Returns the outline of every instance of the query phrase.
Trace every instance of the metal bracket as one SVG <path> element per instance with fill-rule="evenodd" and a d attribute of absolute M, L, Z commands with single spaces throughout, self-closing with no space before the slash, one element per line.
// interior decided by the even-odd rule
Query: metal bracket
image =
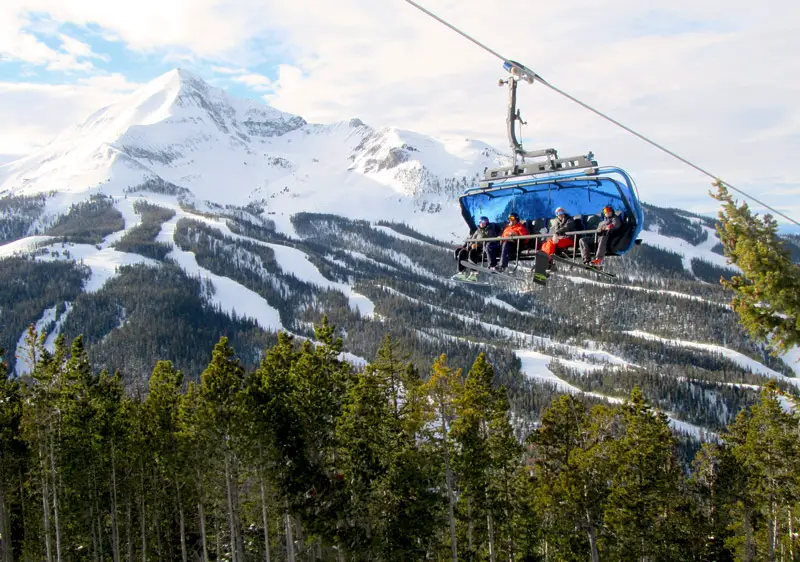
<path fill-rule="evenodd" d="M 551 173 L 561 171 L 574 170 L 588 168 L 596 168 L 598 165 L 597 161 L 591 159 L 585 155 L 580 155 L 567 158 L 548 158 L 543 161 L 534 162 L 485 170 L 483 182 L 493 180 L 507 179 L 519 176 L 538 175 Z M 547 149 L 539 152 L 538 156 L 548 155 L 546 151 L 551 151 L 556 152 L 552 149 Z M 591 171 L 586 173 L 591 175 Z"/>
<path fill-rule="evenodd" d="M 510 178 L 518 176 L 550 173 L 558 171 L 597 167 L 593 153 L 565 158 L 559 158 L 556 149 L 552 148 L 528 151 L 524 150 L 516 135 L 515 127 L 516 121 L 525 124 L 516 105 L 516 89 L 518 80 L 524 80 L 532 84 L 535 77 L 514 61 L 506 61 L 503 66 L 511 75 L 507 80 L 499 79 L 498 86 L 508 84 L 509 88 L 507 126 L 507 132 L 513 156 L 513 165 L 485 171 L 482 184 L 489 180 L 494 180 Z M 543 160 L 525 163 L 526 158 L 534 159 L 539 158 L 545 158 Z M 517 160 L 519 156 L 522 160 L 522 164 L 518 165 Z M 590 170 L 587 174 L 594 173 Z"/>

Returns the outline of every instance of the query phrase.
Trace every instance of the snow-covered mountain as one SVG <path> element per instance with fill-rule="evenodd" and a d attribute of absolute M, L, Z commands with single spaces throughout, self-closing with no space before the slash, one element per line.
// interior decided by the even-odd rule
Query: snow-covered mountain
<path fill-rule="evenodd" d="M 243 353 L 255 358 L 265 333 L 284 330 L 312 339 L 311 323 L 327 309 L 341 328 L 351 334 L 347 357 L 358 363 L 370 358 L 381 334 L 393 329 L 409 340 L 418 359 L 436 356 L 446 348 L 463 359 L 483 349 L 505 368 L 518 368 L 527 382 L 618 400 L 621 387 L 594 391 L 604 369 L 639 369 L 624 383 L 662 370 L 676 375 L 664 396 L 689 389 L 705 406 L 676 404 L 675 426 L 725 422 L 742 403 L 739 396 L 729 397 L 730 386 L 747 381 L 753 394 L 766 376 L 796 389 L 798 381 L 784 376 L 800 369 L 797 349 L 786 357 L 791 366 L 769 359 L 743 335 L 717 282 L 726 267 L 711 220 L 687 212 L 647 206 L 643 244 L 609 267 L 621 276 L 613 291 L 603 282 L 580 271 L 560 270 L 546 288 L 527 295 L 503 287 L 491 291 L 450 281 L 455 266 L 448 243 L 465 234 L 456 196 L 486 167 L 504 164 L 504 154 L 484 143 L 467 139 L 437 139 L 395 128 L 375 129 L 358 120 L 316 125 L 258 102 L 237 99 L 182 70 L 173 70 L 118 103 L 100 110 L 33 154 L 0 167 L 0 346 L 16 352 L 15 372 L 26 370 L 25 328 L 33 322 L 52 345 L 56 333 L 84 334 L 103 367 L 123 366 L 144 377 L 155 359 L 174 359 L 179 368 L 196 369 L 214 340 L 221 333 L 230 333 Z M 563 369 L 598 378 L 584 385 Z M 701 371 L 685 371 L 692 362 L 704 365 Z M 666 397 L 661 407 L 674 407 Z"/>
<path fill-rule="evenodd" d="M 119 102 L 94 113 L 82 124 L 65 131 L 45 147 L 22 159 L 0 167 L 0 195 L 27 195 L 57 191 L 63 195 L 48 208 L 50 215 L 57 214 L 59 207 L 96 193 L 119 196 L 128 188 L 157 178 L 188 190 L 197 205 L 204 202 L 243 206 L 256 202 L 276 216 L 303 211 L 328 212 L 351 217 L 401 219 L 433 233 L 444 229 L 425 212 L 448 209 L 443 215 L 450 232 L 462 219 L 452 220 L 455 188 L 462 188 L 477 173 L 504 160 L 501 153 L 484 143 L 467 139 L 439 140 L 395 128 L 373 129 L 357 119 L 328 125 L 308 124 L 304 119 L 251 100 L 237 99 L 180 68 L 166 73 Z"/>

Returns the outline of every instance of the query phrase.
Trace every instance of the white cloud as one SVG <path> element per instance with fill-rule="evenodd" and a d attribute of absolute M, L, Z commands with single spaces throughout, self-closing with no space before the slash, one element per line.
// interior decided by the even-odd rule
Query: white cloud
<path fill-rule="evenodd" d="M 228 75 L 246 74 L 248 71 L 244 68 L 234 68 L 219 66 L 213 66 L 212 64 L 211 69 L 212 71 L 218 73 Z"/>
<path fill-rule="evenodd" d="M 119 74 L 80 79 L 75 85 L 54 85 L 19 82 L 0 82 L 0 122 L 4 125 L 0 130 L 0 154 L 6 155 L 6 160 L 11 155 L 21 156 L 48 142 L 62 130 L 78 124 L 95 111 L 116 101 L 139 85 L 131 83 Z"/>
<path fill-rule="evenodd" d="M 59 34 L 62 44 L 60 48 L 61 50 L 75 57 L 92 58 L 107 61 L 110 59 L 107 55 L 101 55 L 94 52 L 89 44 L 86 43 L 64 34 Z"/>
<path fill-rule="evenodd" d="M 95 53 L 88 44 L 58 31 L 56 22 L 45 20 L 32 22 L 27 17 L 27 13 L 10 11 L 5 4 L 0 8 L 0 60 L 10 60 L 45 66 L 48 70 L 63 71 L 94 71 L 94 66 L 90 61 L 81 59 L 93 59 L 108 60 L 107 56 Z M 37 33 L 60 40 L 60 46 L 53 48 L 38 38 Z"/>
<path fill-rule="evenodd" d="M 800 210 L 800 172 L 793 164 L 800 142 L 800 65 L 799 2 L 775 0 L 768 6 L 743 0 L 677 0 L 658 4 L 626 0 L 566 0 L 554 4 L 497 0 L 490 5 L 479 0 L 423 0 L 422 4 L 502 54 L 527 64 L 555 85 L 606 112 L 738 186 L 762 194 L 769 202 Z M 360 117 L 374 126 L 394 125 L 434 135 L 471 136 L 504 147 L 506 94 L 495 81 L 504 76 L 500 61 L 406 3 L 340 0 L 333 6 L 314 0 L 141 0 L 133 4 L 92 0 L 5 0 L 0 10 L 0 51 L 27 60 L 54 60 L 53 65 L 87 64 L 90 55 L 74 44 L 57 53 L 22 31 L 25 13 L 47 13 L 54 21 L 96 25 L 134 50 L 214 60 L 213 72 L 267 93 L 266 98 L 277 107 L 318 122 Z M 519 87 L 520 110 L 529 123 L 522 131 L 527 147 L 554 146 L 564 155 L 594 150 L 601 163 L 621 165 L 635 175 L 644 199 L 657 204 L 696 205 L 695 210 L 714 210 L 716 202 L 707 197 L 709 179 L 536 83 Z M 277 55 L 282 59 L 275 81 L 251 71 Z"/>
<path fill-rule="evenodd" d="M 231 80 L 235 82 L 244 84 L 256 91 L 266 91 L 272 89 L 272 80 L 266 76 L 254 73 L 249 73 L 245 74 L 240 74 L 231 77 Z"/>

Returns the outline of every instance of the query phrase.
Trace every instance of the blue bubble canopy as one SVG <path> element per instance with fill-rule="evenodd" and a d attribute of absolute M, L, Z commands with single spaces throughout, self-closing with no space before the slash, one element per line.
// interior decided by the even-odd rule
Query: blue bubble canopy
<path fill-rule="evenodd" d="M 493 224 L 504 225 L 510 213 L 516 212 L 532 234 L 538 234 L 554 219 L 556 208 L 561 207 L 570 215 L 580 219 L 583 228 L 591 229 L 601 220 L 603 207 L 611 206 L 622 221 L 623 227 L 609 242 L 608 255 L 623 255 L 637 243 L 637 238 L 643 227 L 644 217 L 635 186 L 626 172 L 616 167 L 599 167 L 592 170 L 539 176 L 516 177 L 490 182 L 479 187 L 468 188 L 459 198 L 462 215 L 471 233 L 475 230 L 481 216 L 486 216 Z"/>

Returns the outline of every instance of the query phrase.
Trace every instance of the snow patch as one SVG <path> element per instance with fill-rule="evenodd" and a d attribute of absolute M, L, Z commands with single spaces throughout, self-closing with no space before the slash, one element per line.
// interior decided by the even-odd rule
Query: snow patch
<path fill-rule="evenodd" d="M 56 321 L 57 309 L 57 305 L 45 310 L 39 320 L 35 323 L 34 328 L 37 339 L 42 333 L 48 325 L 55 323 L 55 324 L 48 333 L 44 345 L 45 349 L 52 353 L 55 351 L 55 340 L 62 328 L 63 324 L 74 305 L 68 302 L 64 302 L 65 310 Z M 28 335 L 26 329 L 19 337 L 15 350 L 15 375 L 22 376 L 32 372 L 35 364 L 33 353 L 26 340 Z"/>
<path fill-rule="evenodd" d="M 699 441 L 704 441 L 719 440 L 719 435 L 699 426 L 677 419 L 668 414 L 668 423 L 673 430 L 682 433 L 692 436 Z"/>
<path fill-rule="evenodd" d="M 118 274 L 120 267 L 127 265 L 144 264 L 152 266 L 158 266 L 159 262 L 137 254 L 122 252 L 112 248 L 103 248 L 99 250 L 94 245 L 68 243 L 62 246 L 57 244 L 49 247 L 50 253 L 36 256 L 37 261 L 51 262 L 56 261 L 72 261 L 90 267 L 91 275 L 84 285 L 84 292 L 91 293 L 99 291 L 107 282 Z"/>
<path fill-rule="evenodd" d="M 623 403 L 622 399 L 591 392 L 587 392 L 565 381 L 553 373 L 547 366 L 556 358 L 563 366 L 585 372 L 599 369 L 603 366 L 579 361 L 567 360 L 558 358 L 535 351 L 522 349 L 523 350 L 515 350 L 515 354 L 521 359 L 521 371 L 529 378 L 552 384 L 560 390 L 573 394 L 583 394 L 603 399 L 613 403 Z"/>
<path fill-rule="evenodd" d="M 725 257 L 710 251 L 719 241 L 714 229 L 707 227 L 703 227 L 708 235 L 706 240 L 699 245 L 695 246 L 684 240 L 679 238 L 668 237 L 652 230 L 644 230 L 639 234 L 644 244 L 650 245 L 679 254 L 682 258 L 684 269 L 691 273 L 692 272 L 691 261 L 693 258 L 705 260 L 716 266 L 728 269 L 732 268 Z"/>
<path fill-rule="evenodd" d="M 43 247 L 49 244 L 55 238 L 50 236 L 43 236 L 39 235 L 26 237 L 0 246 L 0 259 L 11 257 L 15 255 L 23 255 L 34 251 L 39 247 Z"/>
<path fill-rule="evenodd" d="M 673 345 L 702 350 L 707 352 L 720 354 L 743 368 L 756 374 L 760 374 L 772 378 L 783 380 L 792 384 L 800 388 L 800 379 L 788 377 L 771 369 L 759 362 L 739 352 L 714 344 L 708 344 L 676 339 L 670 339 L 661 337 L 645 332 L 636 330 L 622 332 L 633 336 L 645 339 L 658 341 Z"/>
<path fill-rule="evenodd" d="M 101 247 L 109 247 L 121 239 L 127 232 L 141 224 L 141 217 L 134 209 L 134 203 L 135 199 L 118 198 L 115 198 L 115 207 L 121 214 L 124 221 L 124 225 L 123 229 L 107 236 L 102 242 Z"/>
<path fill-rule="evenodd" d="M 791 367 L 795 374 L 795 376 L 800 378 L 800 346 L 795 346 L 787 352 L 782 355 L 782 359 Z"/>
<path fill-rule="evenodd" d="M 412 244 L 425 245 L 439 250 L 443 250 L 442 246 L 432 244 L 432 243 L 425 241 L 400 233 L 390 227 L 373 223 L 372 228 L 391 236 Z"/>
<path fill-rule="evenodd" d="M 283 328 L 278 311 L 267 303 L 265 299 L 253 291 L 228 278 L 216 275 L 198 265 L 194 253 L 182 250 L 175 244 L 173 250 L 166 256 L 176 261 L 188 275 L 210 282 L 214 288 L 214 294 L 208 298 L 211 302 L 227 313 L 255 320 L 264 330 L 279 331 Z M 156 239 L 157 242 L 174 243 L 174 236 L 178 220 L 185 217 L 195 218 L 184 212 L 176 212 L 175 216 L 163 224 L 162 229 Z"/>

